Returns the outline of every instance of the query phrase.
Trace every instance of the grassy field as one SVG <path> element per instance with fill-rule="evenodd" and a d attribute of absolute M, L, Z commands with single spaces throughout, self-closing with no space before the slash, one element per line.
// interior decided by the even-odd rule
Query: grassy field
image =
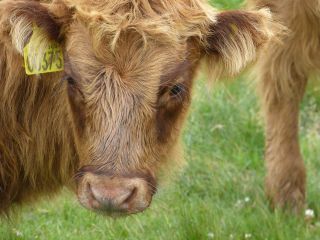
<path fill-rule="evenodd" d="M 232 239 L 285 240 L 320 239 L 320 218 L 318 214 L 320 210 L 320 176 L 319 172 L 320 166 L 319 156 L 320 102 L 320 89 L 316 87 L 309 90 L 302 106 L 301 142 L 308 171 L 308 207 L 315 211 L 315 217 L 309 221 L 269 210 L 263 189 L 264 174 L 263 151 L 264 140 L 262 123 L 253 89 L 244 77 L 226 86 L 218 86 L 211 92 L 207 91 L 204 81 L 199 80 L 196 86 L 192 109 L 184 135 L 184 140 L 188 165 L 174 184 L 160 190 L 150 209 L 141 215 L 115 220 L 98 216 L 81 208 L 73 195 L 65 192 L 55 200 L 47 200 L 33 208 L 25 209 L 18 221 L 10 223 L 0 222 L 0 240 L 22 239 L 65 240 L 111 240 L 120 239 L 137 240 L 152 239 L 171 240 Z M 216 0 L 217 6 L 224 8 L 236 7 L 240 0 Z"/>

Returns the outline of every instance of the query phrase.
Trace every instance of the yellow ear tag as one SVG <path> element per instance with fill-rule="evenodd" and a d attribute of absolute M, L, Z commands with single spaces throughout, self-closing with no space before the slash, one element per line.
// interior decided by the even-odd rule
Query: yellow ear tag
<path fill-rule="evenodd" d="M 46 33 L 41 29 L 35 25 L 33 27 L 33 33 L 29 42 L 25 47 L 23 51 L 24 53 L 24 64 L 25 70 L 27 75 L 32 75 L 46 73 L 58 72 L 64 70 L 64 63 L 63 52 L 61 46 L 55 41 L 48 41 Z"/>
<path fill-rule="evenodd" d="M 231 23 L 230 26 L 233 32 L 233 33 L 237 34 L 239 32 L 239 28 L 238 27 L 235 23 Z"/>

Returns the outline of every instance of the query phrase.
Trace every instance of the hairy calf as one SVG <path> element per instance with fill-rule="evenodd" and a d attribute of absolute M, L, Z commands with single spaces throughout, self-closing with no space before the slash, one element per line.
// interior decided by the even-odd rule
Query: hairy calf
<path fill-rule="evenodd" d="M 266 122 L 266 150 L 265 154 L 267 170 L 266 187 L 267 194 L 271 198 L 273 205 L 281 207 L 287 206 L 296 212 L 300 212 L 304 208 L 306 178 L 305 169 L 299 147 L 298 133 L 299 105 L 304 95 L 309 75 L 320 69 L 320 0 L 297 0 L 293 1 L 289 0 L 251 0 L 251 4 L 255 7 L 269 7 L 275 16 L 275 20 L 280 22 L 288 28 L 287 33 L 277 37 L 281 38 L 281 42 L 270 42 L 267 47 L 265 55 L 259 59 L 257 72 L 260 84 L 260 90 Z"/>
<path fill-rule="evenodd" d="M 81 204 L 86 208 L 110 215 L 129 214 L 142 211 L 149 206 L 162 170 L 177 160 L 179 153 L 179 134 L 189 106 L 193 80 L 202 59 L 206 63 L 211 76 L 218 77 L 236 74 L 256 57 L 256 51 L 271 37 L 270 14 L 266 10 L 246 12 L 236 11 L 218 13 L 202 0 L 67 0 L 53 1 L 5 0 L 0 3 L 0 212 L 6 213 L 15 205 L 36 200 L 39 196 L 55 193 L 60 187 L 65 185 L 75 190 Z"/>

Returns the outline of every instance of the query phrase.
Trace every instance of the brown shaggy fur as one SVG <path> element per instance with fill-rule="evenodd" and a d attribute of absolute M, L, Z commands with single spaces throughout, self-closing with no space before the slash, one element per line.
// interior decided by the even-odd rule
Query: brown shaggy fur
<path fill-rule="evenodd" d="M 304 208 L 306 177 L 305 170 L 299 147 L 298 133 L 299 123 L 299 105 L 303 97 L 309 76 L 320 68 L 320 57 L 318 56 L 320 51 L 320 0 L 310 0 L 306 1 L 300 0 L 293 1 L 287 0 L 253 0 L 249 3 L 254 7 L 269 7 L 274 15 L 276 20 L 284 24 L 288 31 L 284 34 L 278 36 L 282 41 L 269 43 L 264 54 L 259 60 L 257 72 L 260 84 L 260 90 L 266 121 L 266 151 L 265 155 L 267 168 L 266 189 L 268 195 L 272 200 L 273 205 L 281 207 L 289 206 L 296 212 L 300 211 Z"/>
<path fill-rule="evenodd" d="M 33 201 L 42 195 L 55 193 L 63 185 L 74 188 L 81 184 L 81 177 L 90 171 L 91 175 L 107 173 L 116 176 L 150 176 L 145 178 L 158 178 L 160 169 L 168 163 L 177 160 L 179 134 L 189 106 L 193 80 L 201 60 L 206 60 L 214 77 L 235 74 L 256 57 L 256 50 L 272 36 L 270 14 L 265 10 L 248 12 L 240 11 L 219 14 L 202 0 L 165 0 L 161 1 L 145 0 L 65 0 L 51 1 L 5 0 L 0 3 L 0 213 L 6 213 L 13 205 Z M 32 24 L 36 24 L 45 32 L 36 46 L 39 52 L 43 52 L 49 38 L 60 42 L 66 59 L 64 72 L 29 76 L 24 73 L 22 51 L 32 36 Z M 150 180 L 154 188 L 155 183 Z M 78 182 L 74 179 L 76 174 Z"/>

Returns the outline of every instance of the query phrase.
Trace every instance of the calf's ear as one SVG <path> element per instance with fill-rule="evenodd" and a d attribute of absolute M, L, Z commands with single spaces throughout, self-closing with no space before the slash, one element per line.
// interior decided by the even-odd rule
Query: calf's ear
<path fill-rule="evenodd" d="M 46 41 L 55 40 L 60 42 L 63 38 L 63 32 L 67 23 L 72 19 L 72 11 L 64 4 L 60 0 L 56 0 L 49 4 L 40 3 L 39 1 L 31 0 L 20 0 L 16 1 L 6 1 L 0 2 L 1 10 L 0 23 L 1 27 L 9 36 L 15 49 L 21 54 L 23 54 L 23 49 L 28 42 L 33 32 L 34 24 L 42 30 L 41 42 L 45 45 Z"/>
<path fill-rule="evenodd" d="M 222 12 L 218 14 L 215 22 L 210 25 L 209 32 L 207 33 L 204 47 L 205 61 L 206 66 L 209 76 L 215 79 L 227 77 L 231 77 L 239 73 L 247 65 L 255 59 L 260 48 L 273 37 L 275 28 L 270 13 L 266 8 L 258 11 L 238 11 L 240 10 Z"/>

